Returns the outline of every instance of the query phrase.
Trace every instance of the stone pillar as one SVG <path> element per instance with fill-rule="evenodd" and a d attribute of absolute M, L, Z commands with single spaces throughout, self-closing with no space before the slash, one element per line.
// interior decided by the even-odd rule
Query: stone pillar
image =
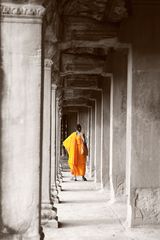
<path fill-rule="evenodd" d="M 97 94 L 95 109 L 95 183 L 97 184 L 97 188 L 99 188 L 101 185 L 101 165 L 102 149 L 102 135 L 101 131 L 102 123 L 102 99 L 101 92 Z"/>
<path fill-rule="evenodd" d="M 61 110 L 62 112 L 61 106 L 62 96 L 61 89 L 57 89 L 56 94 L 57 95 L 56 98 L 56 177 L 57 181 L 56 179 L 58 189 L 60 190 L 62 189 L 61 185 L 62 179 L 62 177 L 60 173 L 60 149 L 61 145 L 60 147 L 61 141 L 61 115 L 62 117 Z"/>
<path fill-rule="evenodd" d="M 42 78 L 41 69 L 42 65 L 41 61 L 42 31 L 42 18 L 44 11 L 43 7 L 35 5 L 1 4 L 1 53 L 0 57 L 1 71 L 1 81 L 0 85 L 1 91 L 0 99 L 1 111 L 1 129 L 0 140 L 1 156 L 0 173 L 1 177 L 0 184 L 0 204 L 1 208 L 0 213 L 0 240 L 30 240 L 40 240 L 39 232 L 40 186 L 40 154 L 41 156 L 40 143 L 41 93 L 41 82 Z"/>
<path fill-rule="evenodd" d="M 52 84 L 52 95 L 51 112 L 51 146 L 51 195 L 53 203 L 59 203 L 58 190 L 56 180 L 56 92 L 57 86 L 54 84 Z"/>
<path fill-rule="evenodd" d="M 91 159 L 91 107 L 88 107 L 88 135 L 87 133 L 88 137 L 87 142 L 88 152 L 87 167 L 87 171 L 88 169 L 87 173 L 90 177 L 90 167 L 91 163 L 90 165 Z"/>
<path fill-rule="evenodd" d="M 79 114 L 79 123 L 80 123 L 82 127 L 82 131 L 85 135 L 88 148 L 89 148 L 90 143 L 89 140 L 90 134 L 89 130 L 90 132 L 89 125 L 90 118 L 89 113 L 89 109 L 86 105 L 86 107 L 83 107 L 83 109 L 80 109 Z M 86 169 L 86 173 L 88 176 L 89 170 L 89 155 L 87 156 Z"/>
<path fill-rule="evenodd" d="M 103 101 L 102 118 L 103 123 L 102 134 L 102 161 L 101 166 L 102 178 L 101 183 L 102 188 L 106 188 L 109 187 L 109 163 L 110 157 L 109 153 L 110 141 L 110 95 L 111 79 L 110 77 L 103 79 L 102 86 L 103 91 L 102 94 Z"/>
<path fill-rule="evenodd" d="M 137 16 L 132 18 L 132 28 L 128 24 L 128 38 L 133 35 L 132 44 L 129 50 L 128 63 L 127 103 L 127 153 L 127 181 L 128 209 L 127 220 L 129 226 L 142 225 L 160 225 L 160 212 L 159 208 L 160 196 L 160 176 L 159 172 L 160 168 L 160 162 L 159 158 L 160 154 L 160 83 L 160 70 L 159 65 L 160 47 L 159 43 L 160 39 L 160 35 L 158 29 L 158 25 L 160 18 L 158 12 L 158 5 L 156 5 L 155 12 L 153 7 L 152 9 L 153 13 L 158 13 L 153 16 L 150 12 L 150 7 L 147 13 L 143 12 L 143 16 Z M 137 14 L 138 9 L 133 14 Z"/>
<path fill-rule="evenodd" d="M 112 65 L 113 77 L 111 87 L 112 88 L 111 95 L 111 105 L 112 103 L 111 112 L 111 128 L 110 157 L 110 173 L 111 193 L 111 197 L 114 201 L 115 197 L 123 195 L 125 192 L 126 167 L 126 112 L 127 90 L 127 56 L 125 50 L 121 49 L 123 50 L 113 51 L 112 56 Z"/>
<path fill-rule="evenodd" d="M 93 105 L 91 108 L 91 134 L 90 149 L 90 177 L 94 177 L 95 171 L 95 101 Z"/>
<path fill-rule="evenodd" d="M 88 142 L 89 133 L 88 135 L 88 107 L 84 107 L 83 109 L 79 111 L 79 123 L 80 123 L 82 127 L 82 131 L 85 135 Z"/>
<path fill-rule="evenodd" d="M 49 59 L 45 59 L 44 74 L 44 79 L 43 100 L 43 130 L 42 151 L 42 210 L 41 214 L 42 218 L 42 225 L 47 225 L 54 227 L 58 227 L 58 223 L 57 219 L 56 208 L 53 207 L 51 203 L 51 194 L 50 190 L 51 186 L 51 149 L 51 118 L 51 67 L 53 62 Z"/>

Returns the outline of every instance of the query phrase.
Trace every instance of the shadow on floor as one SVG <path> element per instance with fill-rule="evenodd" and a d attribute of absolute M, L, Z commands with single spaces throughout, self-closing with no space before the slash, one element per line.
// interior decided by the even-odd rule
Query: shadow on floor
<path fill-rule="evenodd" d="M 72 183 L 76 183 L 74 184 L 79 183 L 84 183 L 84 181 L 80 179 L 79 179 L 76 181 L 75 181 L 71 179 L 66 178 L 68 179 L 67 180 L 65 179 L 64 178 L 63 183 L 70 183 L 68 182 Z M 86 183 L 86 185 L 89 181 L 89 183 L 92 182 L 93 184 L 93 180 L 87 180 Z"/>
<path fill-rule="evenodd" d="M 72 188 L 74 189 L 69 188 L 65 189 L 63 187 L 62 191 L 65 192 L 63 191 L 67 192 L 72 191 L 73 192 L 77 191 L 75 192 L 83 192 L 86 191 L 84 192 L 89 191 L 87 192 L 95 191 L 95 189 L 76 189 Z"/>
<path fill-rule="evenodd" d="M 115 226 L 115 223 L 117 220 L 113 218 L 111 219 L 107 219 L 107 218 L 105 219 L 101 219 L 85 220 L 86 219 L 82 220 L 72 220 L 72 221 L 70 220 L 62 222 L 59 222 L 59 228 L 67 228 L 72 227 L 70 228 L 76 227 L 89 226 L 93 226 L 93 225 L 97 226 L 97 223 L 102 225 L 102 227 L 105 226 L 110 225 L 108 226 L 113 225 Z M 118 222 L 117 223 L 118 225 Z"/>
<path fill-rule="evenodd" d="M 83 199 L 85 200 L 79 199 L 81 200 L 71 200 L 63 201 L 65 200 L 60 201 L 60 204 L 81 204 L 86 203 L 90 204 L 91 203 L 99 203 L 97 202 L 102 203 L 104 203 L 104 199 Z M 106 204 L 108 200 L 109 199 L 106 199 Z"/>

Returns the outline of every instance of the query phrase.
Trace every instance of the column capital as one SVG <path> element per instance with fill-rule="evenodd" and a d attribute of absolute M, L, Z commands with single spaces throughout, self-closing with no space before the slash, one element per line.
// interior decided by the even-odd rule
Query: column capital
<path fill-rule="evenodd" d="M 53 61 L 51 59 L 47 59 L 47 57 L 44 61 L 44 64 L 45 68 L 51 68 L 52 64 L 53 66 Z"/>
<path fill-rule="evenodd" d="M 57 89 L 57 85 L 52 83 L 51 88 L 52 90 L 56 90 Z"/>
<path fill-rule="evenodd" d="M 33 18 L 41 18 L 43 17 L 45 13 L 45 9 L 44 7 L 40 5 L 30 4 L 19 4 L 7 3 L 4 3 L 0 4 L 0 10 L 1 18 L 6 17 L 16 17 Z"/>

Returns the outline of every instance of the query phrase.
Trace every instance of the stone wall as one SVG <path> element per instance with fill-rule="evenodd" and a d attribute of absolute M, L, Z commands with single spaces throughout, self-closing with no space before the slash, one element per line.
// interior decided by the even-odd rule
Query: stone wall
<path fill-rule="evenodd" d="M 160 34 L 158 30 L 158 23 L 160 19 L 157 10 L 158 8 L 158 4 L 156 9 L 152 8 L 149 10 L 148 6 L 140 15 L 140 9 L 134 12 L 133 16 L 123 26 L 125 30 L 123 33 L 123 40 L 131 44 L 129 62 L 130 67 L 128 73 L 128 86 L 131 88 L 128 91 L 128 105 L 127 113 L 128 117 L 127 130 L 128 134 L 127 147 L 129 150 L 127 153 L 127 170 L 128 174 L 127 183 L 127 187 L 129 195 L 128 208 L 128 222 L 130 226 L 149 224 L 159 224 L 159 208 L 157 203 L 159 200 L 159 195 L 160 177 L 159 173 L 160 163 L 159 159 L 160 153 L 160 126 L 160 112 L 159 108 L 160 104 L 160 84 L 159 80 L 160 76 L 159 64 L 160 44 Z"/>

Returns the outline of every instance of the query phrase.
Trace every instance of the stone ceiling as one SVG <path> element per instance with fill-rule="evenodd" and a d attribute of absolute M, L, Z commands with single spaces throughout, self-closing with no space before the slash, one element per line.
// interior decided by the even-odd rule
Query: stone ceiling
<path fill-rule="evenodd" d="M 92 89 L 88 97 L 95 96 L 95 90 L 99 91 L 102 81 L 105 81 L 107 72 L 108 74 L 110 69 L 110 53 L 114 48 L 118 46 L 118 33 L 121 22 L 126 18 L 131 11 L 131 2 L 133 8 L 136 6 L 155 6 L 159 5 L 159 0 L 2 0 L 1 3 L 14 3 L 19 4 L 26 3 L 42 4 L 46 9 L 46 13 L 44 21 L 45 37 L 45 58 L 52 59 L 53 63 L 52 75 L 53 80 L 57 85 L 62 87 L 65 98 L 64 100 L 67 105 L 67 98 L 70 104 L 75 104 L 75 98 L 77 98 L 77 104 L 80 104 L 79 98 L 83 97 L 82 104 L 86 101 L 81 90 L 85 90 Z M 68 88 L 72 89 L 72 91 L 68 92 Z"/>
<path fill-rule="evenodd" d="M 107 20 L 115 22 L 119 21 L 128 14 L 125 5 L 125 1 L 123 0 L 61 0 L 60 3 L 59 7 L 61 10 L 61 14 L 64 16 L 86 17 L 89 18 L 94 19 L 98 21 L 103 21 Z"/>
<path fill-rule="evenodd" d="M 127 9 L 125 4 L 125 0 L 59 0 L 57 6 L 57 10 L 59 18 L 59 32 L 57 32 L 57 40 L 59 48 L 59 63 L 58 67 L 60 72 L 59 81 L 63 87 L 64 105 L 85 105 L 92 100 L 95 99 L 100 89 L 101 81 L 105 80 L 105 72 L 106 68 L 108 51 L 117 44 L 117 35 L 119 24 L 122 19 L 127 17 Z"/>

